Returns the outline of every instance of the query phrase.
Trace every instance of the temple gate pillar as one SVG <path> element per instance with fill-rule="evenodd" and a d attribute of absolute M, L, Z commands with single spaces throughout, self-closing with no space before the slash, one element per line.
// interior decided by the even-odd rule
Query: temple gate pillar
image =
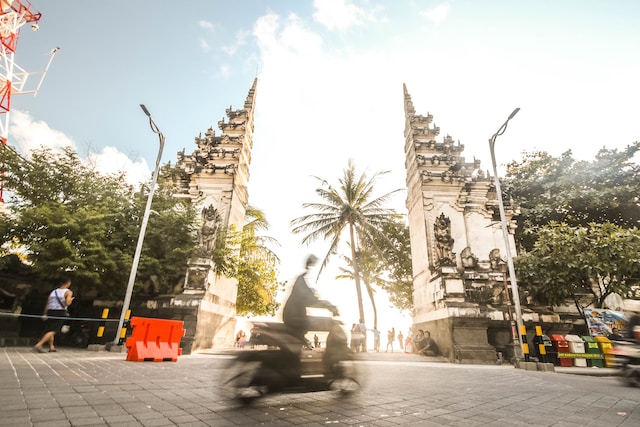
<path fill-rule="evenodd" d="M 504 321 L 507 315 L 503 268 L 504 240 L 501 233 L 496 197 L 492 178 L 480 168 L 480 160 L 466 162 L 462 154 L 465 146 L 448 135 L 439 140 L 440 128 L 433 123 L 433 115 L 417 115 L 410 96 L 404 84 L 406 180 L 408 190 L 406 203 L 408 212 L 412 258 L 414 310 L 413 329 L 428 330 L 448 359 L 461 363 L 495 363 L 497 359 L 496 348 L 489 342 L 488 333 L 489 324 L 494 321 Z M 514 210 L 508 210 L 507 215 L 512 234 L 515 229 Z M 513 237 L 510 242 L 512 253 L 516 253 Z"/>
<path fill-rule="evenodd" d="M 226 117 L 218 121 L 219 135 L 211 128 L 195 138 L 196 149 L 189 155 L 179 151 L 176 165 L 181 171 L 181 193 L 175 196 L 190 198 L 201 215 L 198 234 L 198 247 L 189 260 L 182 292 L 172 297 L 170 305 L 173 310 L 173 317 L 185 320 L 186 335 L 182 341 L 183 352 L 205 348 L 233 346 L 234 341 L 237 288 L 237 280 L 216 272 L 212 258 L 219 230 L 242 231 L 248 199 L 247 187 L 253 142 L 255 98 L 257 82 L 256 78 L 241 109 L 226 108 Z"/>

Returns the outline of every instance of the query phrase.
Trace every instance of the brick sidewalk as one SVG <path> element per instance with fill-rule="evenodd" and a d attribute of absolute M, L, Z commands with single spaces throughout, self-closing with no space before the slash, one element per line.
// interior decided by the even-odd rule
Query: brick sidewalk
<path fill-rule="evenodd" d="M 0 426 L 219 426 L 291 425 L 324 426 L 331 424 L 363 426 L 423 425 L 428 426 L 446 425 L 469 426 L 529 424 L 555 426 L 601 425 L 626 427 L 640 425 L 640 389 L 624 388 L 614 379 L 524 371 L 508 366 L 455 365 L 403 353 L 360 353 L 367 383 L 364 391 L 347 400 L 334 392 L 323 392 L 268 396 L 250 407 L 241 407 L 229 400 L 220 380 L 226 369 L 225 355 L 199 354 L 179 357 L 178 362 L 126 362 L 124 353 L 96 352 L 61 348 L 57 353 L 35 353 L 31 348 L 0 348 L 0 399 L 2 407 Z"/>

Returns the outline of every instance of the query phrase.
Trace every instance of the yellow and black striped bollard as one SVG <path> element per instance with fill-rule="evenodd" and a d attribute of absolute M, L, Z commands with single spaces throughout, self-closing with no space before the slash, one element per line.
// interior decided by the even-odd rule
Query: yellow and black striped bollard
<path fill-rule="evenodd" d="M 127 310 L 125 313 L 124 321 L 122 329 L 121 329 L 119 338 L 118 345 L 123 345 L 125 341 L 127 333 L 127 330 L 129 326 L 129 321 L 131 313 L 131 310 Z"/>
<path fill-rule="evenodd" d="M 96 336 L 98 338 L 98 342 L 104 335 L 105 328 L 106 322 L 107 317 L 108 319 L 109 310 L 108 308 L 104 308 L 102 312 L 101 321 L 99 324 Z"/>
<path fill-rule="evenodd" d="M 530 359 L 529 351 L 529 347 L 527 341 L 527 337 L 526 326 L 521 324 L 520 329 L 520 335 L 521 337 L 524 356 L 524 360 L 528 362 Z"/>

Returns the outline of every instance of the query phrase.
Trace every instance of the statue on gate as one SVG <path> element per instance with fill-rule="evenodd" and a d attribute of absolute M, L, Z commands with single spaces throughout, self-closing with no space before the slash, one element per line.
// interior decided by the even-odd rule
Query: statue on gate
<path fill-rule="evenodd" d="M 442 213 L 436 219 L 434 225 L 434 235 L 436 243 L 436 249 L 437 261 L 441 267 L 444 266 L 455 266 L 456 262 L 455 257 L 452 251 L 454 240 L 451 235 L 451 220 Z"/>
<path fill-rule="evenodd" d="M 202 210 L 202 215 L 203 224 L 199 233 L 199 242 L 200 252 L 206 255 L 211 255 L 215 248 L 217 233 L 220 225 L 221 219 L 219 212 L 212 204 Z"/>

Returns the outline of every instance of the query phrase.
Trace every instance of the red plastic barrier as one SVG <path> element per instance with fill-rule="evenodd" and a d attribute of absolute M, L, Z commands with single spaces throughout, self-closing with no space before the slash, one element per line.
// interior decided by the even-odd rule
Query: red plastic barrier
<path fill-rule="evenodd" d="M 183 327 L 183 321 L 150 318 L 132 317 L 130 323 L 132 330 L 132 336 L 126 339 L 127 355 L 126 361 L 153 361 L 157 362 L 164 361 L 177 361 L 177 357 L 183 353 L 180 347 L 180 340 L 184 336 L 186 331 Z"/>

